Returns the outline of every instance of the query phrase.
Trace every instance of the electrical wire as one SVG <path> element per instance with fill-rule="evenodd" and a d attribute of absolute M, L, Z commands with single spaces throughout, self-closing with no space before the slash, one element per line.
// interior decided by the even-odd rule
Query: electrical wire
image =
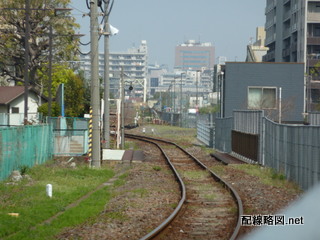
<path fill-rule="evenodd" d="M 88 13 L 86 12 L 85 12 L 77 8 L 73 5 L 72 4 L 68 4 L 71 8 L 81 13 L 82 15 Z M 75 14 L 78 15 L 80 14 Z"/>
<path fill-rule="evenodd" d="M 92 42 L 90 41 L 87 43 L 82 43 L 80 40 L 79 42 L 82 46 L 86 46 L 90 44 Z"/>
<path fill-rule="evenodd" d="M 87 55 L 91 54 L 91 51 L 90 51 L 86 53 L 81 52 L 81 50 L 79 49 L 76 50 L 82 55 Z"/>
<path fill-rule="evenodd" d="M 86 4 L 88 9 L 90 9 L 90 4 L 89 6 L 88 0 L 86 0 Z"/>
<path fill-rule="evenodd" d="M 108 12 L 107 11 L 107 16 L 109 16 L 112 10 L 114 2 L 114 0 L 112 0 L 112 2 Z M 109 4 L 109 3 L 108 2 L 108 4 Z"/>

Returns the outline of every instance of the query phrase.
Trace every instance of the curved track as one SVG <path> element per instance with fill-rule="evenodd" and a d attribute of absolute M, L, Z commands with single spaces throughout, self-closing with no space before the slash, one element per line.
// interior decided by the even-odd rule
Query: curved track
<path fill-rule="evenodd" d="M 181 195 L 180 201 L 172 214 L 156 228 L 140 240 L 151 239 L 168 239 L 172 240 L 179 239 L 236 239 L 240 228 L 240 217 L 243 213 L 242 201 L 236 191 L 228 183 L 224 181 L 197 159 L 175 143 L 164 140 L 129 134 L 125 134 L 127 138 L 132 138 L 154 144 L 158 147 L 166 159 L 180 185 Z"/>

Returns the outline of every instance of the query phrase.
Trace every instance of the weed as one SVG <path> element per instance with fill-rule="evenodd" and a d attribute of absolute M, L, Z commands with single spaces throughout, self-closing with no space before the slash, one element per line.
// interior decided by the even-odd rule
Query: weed
<path fill-rule="evenodd" d="M 112 212 L 108 212 L 106 215 L 106 217 L 110 219 L 123 221 L 127 219 L 128 219 L 128 217 L 124 212 L 120 211 L 114 211 Z"/>
<path fill-rule="evenodd" d="M 163 169 L 159 166 L 155 166 L 154 165 L 153 170 L 157 171 L 161 171 Z"/>
<path fill-rule="evenodd" d="M 19 165 L 19 170 L 21 174 L 22 175 L 23 175 L 27 174 L 30 169 L 30 167 L 26 165 L 21 165 L 20 167 Z"/>
<path fill-rule="evenodd" d="M 133 193 L 137 195 L 141 198 L 147 195 L 148 193 L 149 192 L 145 189 L 141 188 L 140 189 L 136 189 L 132 190 Z"/>
<path fill-rule="evenodd" d="M 173 209 L 175 209 L 178 205 L 178 203 L 172 203 L 168 205 Z"/>
<path fill-rule="evenodd" d="M 274 170 L 271 170 L 272 174 L 271 178 L 275 180 L 279 180 L 282 181 L 286 179 L 286 177 L 283 173 L 279 173 Z"/>
<path fill-rule="evenodd" d="M 209 176 L 209 173 L 204 171 L 186 171 L 182 173 L 184 177 L 195 180 L 200 180 L 205 178 Z"/>
<path fill-rule="evenodd" d="M 207 201 L 213 201 L 216 197 L 217 196 L 213 193 L 211 194 L 205 194 L 204 197 Z"/>

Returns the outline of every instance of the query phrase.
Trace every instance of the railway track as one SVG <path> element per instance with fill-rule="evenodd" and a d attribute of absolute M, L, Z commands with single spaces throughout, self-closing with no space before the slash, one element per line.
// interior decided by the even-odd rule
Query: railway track
<path fill-rule="evenodd" d="M 138 135 L 126 134 L 126 137 L 154 144 L 159 148 L 176 177 L 176 180 L 180 183 L 181 198 L 175 209 L 169 217 L 156 228 L 143 237 L 141 240 L 152 239 L 165 239 L 176 240 L 181 239 L 185 240 L 192 239 L 236 239 L 240 228 L 240 217 L 243 213 L 242 201 L 231 185 L 221 179 L 196 158 L 174 143 L 167 141 Z"/>

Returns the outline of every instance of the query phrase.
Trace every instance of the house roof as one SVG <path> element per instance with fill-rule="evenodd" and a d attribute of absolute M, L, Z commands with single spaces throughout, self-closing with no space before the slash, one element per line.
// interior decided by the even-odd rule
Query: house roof
<path fill-rule="evenodd" d="M 17 98 L 24 94 L 25 87 L 23 86 L 1 86 L 0 89 L 0 104 L 4 104 L 4 105 L 8 104 Z M 38 94 L 36 90 L 35 90 L 30 87 L 29 90 L 34 92 Z"/>

